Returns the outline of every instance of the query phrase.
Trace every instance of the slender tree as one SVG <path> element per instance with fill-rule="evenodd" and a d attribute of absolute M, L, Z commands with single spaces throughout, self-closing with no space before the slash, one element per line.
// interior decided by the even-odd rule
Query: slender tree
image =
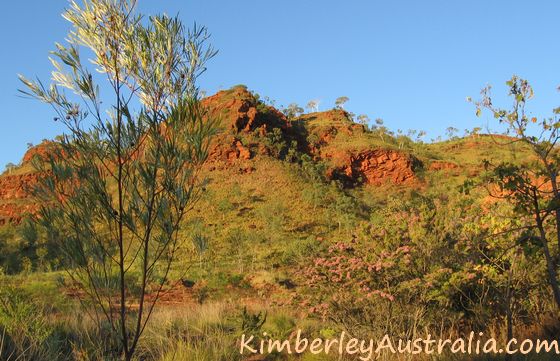
<path fill-rule="evenodd" d="M 11 163 L 6 164 L 5 169 L 5 170 L 8 174 L 12 173 L 12 172 L 17 166 L 14 164 L 10 162 Z"/>
<path fill-rule="evenodd" d="M 446 129 L 446 134 L 449 139 L 454 139 L 456 135 L 459 130 L 456 128 L 451 126 L 447 128 Z"/>
<path fill-rule="evenodd" d="M 297 117 L 303 113 L 304 109 L 300 107 L 297 103 L 291 103 L 287 108 L 283 109 L 283 113 L 285 114 L 288 119 L 293 119 Z"/>
<path fill-rule="evenodd" d="M 320 101 L 316 99 L 312 100 L 311 100 L 307 103 L 306 108 L 313 112 L 318 112 L 319 110 L 319 105 Z"/>
<path fill-rule="evenodd" d="M 359 124 L 366 126 L 369 124 L 370 120 L 370 119 L 366 114 L 362 114 L 357 117 Z"/>
<path fill-rule="evenodd" d="M 559 107 L 553 110 L 554 115 L 540 120 L 529 115 L 526 109 L 526 104 L 533 96 L 533 89 L 526 80 L 514 76 L 506 83 L 509 88 L 509 94 L 513 99 L 513 106 L 510 110 L 497 107 L 493 104 L 489 85 L 481 91 L 482 99 L 476 103 L 478 116 L 483 109 L 488 109 L 498 121 L 506 126 L 507 139 L 501 141 L 504 145 L 518 143 L 524 148 L 532 151 L 533 159 L 521 165 L 505 162 L 493 163 L 486 161 L 485 166 L 488 171 L 485 178 L 491 186 L 497 186 L 499 191 L 492 193 L 497 197 L 504 198 L 512 202 L 517 212 L 518 218 L 525 222 L 522 228 L 528 233 L 522 238 L 525 242 L 535 242 L 539 244 L 545 259 L 548 279 L 556 304 L 560 309 L 560 288 L 557 277 L 558 263 L 560 252 L 560 192 L 558 182 L 558 173 L 560 169 L 560 154 L 557 146 L 560 136 Z"/>
<path fill-rule="evenodd" d="M 383 119 L 379 118 L 376 118 L 375 121 L 375 125 L 373 125 L 372 129 L 374 133 L 376 133 L 381 138 L 382 142 L 385 142 L 384 136 L 387 134 L 388 130 L 384 125 L 384 123 Z"/>
<path fill-rule="evenodd" d="M 73 1 L 63 17 L 73 26 L 66 45 L 57 44 L 51 61 L 54 66 L 51 86 L 21 77 L 27 89 L 22 92 L 52 106 L 56 114 L 55 120 L 64 123 L 67 132 L 55 141 L 48 159 L 37 164 L 44 177 L 35 191 L 42 205 L 36 220 L 56 241 L 75 286 L 82 288 L 88 299 L 83 301 L 101 329 L 109 329 L 111 339 L 118 340 L 120 356 L 127 361 L 132 359 L 144 330 L 164 289 L 182 240 L 179 233 L 181 222 L 200 194 L 200 169 L 207 157 L 210 138 L 215 128 L 214 122 L 208 119 L 199 101 L 196 79 L 205 69 L 206 62 L 216 54 L 207 44 L 208 34 L 204 27 L 195 27 L 188 31 L 178 19 L 164 15 L 145 18 L 135 12 L 135 0 L 86 0 L 81 6 Z M 85 63 L 80 54 L 84 50 L 93 57 Z"/>
<path fill-rule="evenodd" d="M 342 97 L 338 97 L 335 101 L 335 108 L 338 109 L 344 109 L 344 107 L 345 103 L 349 101 L 349 98 L 345 96 L 340 96 Z"/>
<path fill-rule="evenodd" d="M 478 138 L 482 129 L 481 127 L 475 127 L 470 131 L 472 132 L 470 132 L 473 137 Z"/>

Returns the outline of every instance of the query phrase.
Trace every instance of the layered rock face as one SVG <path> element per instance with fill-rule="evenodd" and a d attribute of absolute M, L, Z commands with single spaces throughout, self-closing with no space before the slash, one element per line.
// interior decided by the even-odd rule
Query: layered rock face
<path fill-rule="evenodd" d="M 443 170 L 443 171 L 456 169 L 460 167 L 457 164 L 449 162 L 441 161 L 432 161 L 429 166 L 429 170 L 435 171 L 439 171 Z"/>
<path fill-rule="evenodd" d="M 421 164 L 415 157 L 404 152 L 375 144 L 363 125 L 357 124 L 352 121 L 349 114 L 342 110 L 333 110 L 324 112 L 307 114 L 299 118 L 305 123 L 304 127 L 309 133 L 308 151 L 318 160 L 326 161 L 329 166 L 328 174 L 330 178 L 338 179 L 348 186 L 363 184 L 380 185 L 386 183 L 402 184 L 414 182 L 415 176 L 415 168 Z"/>
<path fill-rule="evenodd" d="M 208 108 L 209 116 L 219 120 L 225 133 L 230 132 L 235 134 L 242 132 L 246 133 L 258 130 L 264 135 L 267 131 L 277 127 L 285 130 L 290 126 L 284 114 L 272 107 L 259 102 L 255 96 L 243 86 L 237 86 L 228 90 L 221 91 L 212 96 L 203 99 L 202 104 Z"/>
<path fill-rule="evenodd" d="M 0 206 L 0 226 L 7 224 L 20 224 L 25 214 L 33 213 L 37 211 L 37 205 L 32 203 L 21 204 L 13 203 L 2 203 Z"/>
<path fill-rule="evenodd" d="M 249 160 L 258 154 L 269 154 L 270 152 L 262 141 L 273 129 L 278 128 L 283 135 L 289 127 L 289 123 L 285 116 L 276 109 L 259 102 L 254 95 L 243 86 L 237 86 L 231 89 L 219 92 L 202 100 L 203 105 L 208 109 L 208 117 L 218 121 L 220 129 L 211 146 L 209 157 L 209 163 L 231 163 L 237 161 Z"/>
<path fill-rule="evenodd" d="M 28 173 L 21 175 L 3 175 L 0 179 L 0 199 L 7 200 L 11 200 L 24 199 L 30 196 L 31 189 L 38 179 L 38 173 Z"/>
<path fill-rule="evenodd" d="M 391 182 L 397 184 L 411 183 L 415 177 L 414 166 L 415 168 L 415 160 L 411 157 L 396 151 L 381 149 L 374 149 L 354 154 L 346 155 L 344 161 L 346 165 L 338 170 L 347 177 L 347 179 L 353 183 L 363 183 L 375 185 L 380 185 L 387 182 Z"/>
<path fill-rule="evenodd" d="M 0 226 L 8 223 L 19 224 L 26 213 L 37 211 L 38 206 L 31 200 L 31 193 L 33 188 L 39 179 L 39 174 L 35 172 L 30 172 L 19 174 L 11 174 L 11 172 L 6 172 L 0 176 Z M 23 165 L 28 165 L 35 156 L 44 156 L 47 148 L 46 144 L 42 144 L 30 149 L 24 156 L 23 161 Z"/>

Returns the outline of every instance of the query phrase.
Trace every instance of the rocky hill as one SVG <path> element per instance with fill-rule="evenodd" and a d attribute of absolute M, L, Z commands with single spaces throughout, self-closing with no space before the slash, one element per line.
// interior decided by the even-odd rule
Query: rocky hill
<path fill-rule="evenodd" d="M 463 158 L 462 148 L 476 148 L 478 152 L 486 148 L 475 145 L 489 143 L 482 138 L 428 145 L 422 151 L 409 147 L 404 147 L 394 140 L 381 139 L 363 125 L 355 123 L 348 112 L 338 109 L 306 114 L 290 120 L 279 110 L 261 101 L 259 97 L 243 86 L 237 86 L 203 99 L 203 103 L 208 109 L 208 117 L 219 120 L 220 130 L 213 143 L 206 170 L 209 174 L 216 171 L 232 171 L 242 174 L 252 174 L 252 182 L 266 183 L 268 179 L 259 179 L 259 174 L 255 173 L 257 162 L 262 167 L 263 163 L 275 164 L 299 162 L 292 154 L 306 155 L 315 163 L 324 165 L 324 175 L 327 180 L 337 180 L 345 187 L 377 187 L 391 185 L 401 187 L 419 187 L 427 184 L 427 173 L 447 172 L 459 178 L 466 170 L 478 167 L 481 155 L 471 162 L 452 156 L 456 154 Z M 44 156 L 49 150 L 50 143 L 43 143 L 29 149 L 18 167 L 5 172 L 0 177 L 0 225 L 20 222 L 25 212 L 31 212 L 36 208 L 30 196 L 30 189 L 38 178 L 30 161 L 36 156 Z M 213 177 L 215 182 L 220 183 L 221 179 Z"/>

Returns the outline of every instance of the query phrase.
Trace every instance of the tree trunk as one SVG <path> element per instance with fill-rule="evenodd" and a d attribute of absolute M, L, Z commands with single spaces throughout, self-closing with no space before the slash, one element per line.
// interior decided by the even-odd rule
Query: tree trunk
<path fill-rule="evenodd" d="M 551 287 L 553 292 L 554 298 L 558 308 L 560 309 L 560 289 L 558 283 L 555 264 L 554 260 L 551 256 L 549 248 L 548 243 L 541 219 L 539 214 L 537 214 L 537 226 L 539 230 L 541 242 L 546 261 L 547 270 L 549 281 Z"/>
<path fill-rule="evenodd" d="M 512 307 L 513 293 L 512 286 L 513 270 L 515 259 L 510 266 L 508 273 L 508 277 L 506 295 L 506 319 L 507 337 L 507 341 L 513 339 L 513 312 Z M 513 361 L 513 354 L 506 354 L 505 361 Z"/>
<path fill-rule="evenodd" d="M 560 289 L 558 283 L 556 272 L 556 262 L 551 256 L 545 231 L 543 223 L 544 221 L 541 217 L 541 212 L 538 200 L 537 192 L 536 188 L 532 188 L 532 195 L 533 209 L 536 223 L 539 233 L 542 247 L 545 257 L 548 276 L 550 285 L 552 289 L 554 297 L 556 303 L 558 308 L 560 309 Z"/>
<path fill-rule="evenodd" d="M 555 171 L 551 171 L 550 174 L 551 186 L 553 191 L 554 197 L 554 203 L 557 208 L 560 201 L 560 195 L 557 184 L 557 176 Z M 558 248 L 557 262 L 560 262 L 560 213 L 558 209 L 554 210 L 556 225 L 556 233 Z"/>

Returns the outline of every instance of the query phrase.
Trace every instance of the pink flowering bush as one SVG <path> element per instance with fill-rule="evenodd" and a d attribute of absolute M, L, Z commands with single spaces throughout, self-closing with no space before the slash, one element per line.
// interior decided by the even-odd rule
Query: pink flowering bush
<path fill-rule="evenodd" d="M 335 243 L 329 247 L 325 254 L 315 258 L 310 265 L 303 270 L 302 279 L 308 289 L 313 290 L 300 304 L 306 311 L 322 318 L 346 325 L 348 329 L 355 329 L 361 321 L 370 322 L 375 321 L 365 313 L 370 313 L 372 305 L 383 305 L 387 306 L 395 301 L 399 288 L 395 276 L 399 273 L 399 269 L 410 263 L 411 246 L 401 246 L 391 251 L 383 251 L 377 254 L 366 252 L 355 240 L 347 243 L 343 242 Z"/>
<path fill-rule="evenodd" d="M 488 242 L 486 235 L 494 230 L 493 221 L 484 219 L 477 204 L 462 203 L 461 197 L 452 201 L 444 197 L 418 197 L 409 200 L 391 199 L 386 206 L 372 212 L 371 221 L 362 225 L 350 241 L 333 243 L 304 267 L 299 281 L 308 292 L 294 299 L 303 311 L 325 320 L 332 321 L 355 334 L 362 333 L 391 333 L 406 337 L 427 329 L 453 329 L 457 326 L 475 329 L 500 319 L 504 312 L 505 283 L 509 264 L 506 259 L 497 264 L 495 258 L 504 254 L 505 245 Z M 482 312 L 492 306 L 493 313 Z"/>

